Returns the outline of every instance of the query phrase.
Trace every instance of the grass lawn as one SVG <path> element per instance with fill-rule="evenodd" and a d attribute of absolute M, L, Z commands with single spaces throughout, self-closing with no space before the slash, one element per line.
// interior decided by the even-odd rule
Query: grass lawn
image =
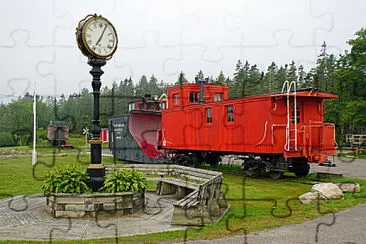
<path fill-rule="evenodd" d="M 89 145 L 85 143 L 85 137 L 81 136 L 82 137 L 70 137 L 68 142 L 74 147 L 73 149 L 69 148 L 66 148 L 59 151 L 57 147 L 52 147 L 48 140 L 38 140 L 36 147 L 37 153 L 45 154 L 48 153 L 57 153 L 55 154 L 62 153 L 76 152 L 83 151 L 90 151 L 90 147 Z M 6 154 L 13 154 L 12 151 L 15 151 L 15 154 L 20 154 L 31 153 L 33 147 L 34 146 L 31 145 L 27 146 L 23 146 L 1 147 L 0 150 L 0 154 L 7 152 Z M 108 143 L 103 143 L 102 146 L 103 149 L 108 149 L 109 147 Z"/>
<path fill-rule="evenodd" d="M 288 224 L 301 223 L 329 212 L 336 212 L 366 202 L 366 180 L 346 178 L 331 179 L 335 182 L 358 182 L 361 186 L 361 193 L 354 194 L 346 192 L 344 200 L 334 200 L 320 204 L 318 209 L 316 204 L 308 205 L 303 205 L 297 200 L 298 196 L 310 190 L 311 186 L 310 182 L 317 181 L 314 174 L 302 179 L 298 179 L 289 173 L 285 179 L 276 181 L 268 179 L 244 179 L 239 175 L 224 174 L 224 183 L 222 189 L 231 207 L 227 214 L 219 223 L 196 230 L 191 228 L 187 233 L 188 239 L 214 239 L 233 234 L 243 234 L 244 230 L 249 232 Z M 79 158 L 71 156 L 65 157 L 40 157 L 38 165 L 33 170 L 31 164 L 31 158 L 0 159 L 0 198 L 23 194 L 40 193 L 40 187 L 42 183 L 42 178 L 49 169 L 55 164 L 77 163 L 86 168 L 89 163 L 89 156 L 83 156 Z M 151 243 L 167 240 L 183 241 L 185 231 L 172 231 L 160 233 L 119 238 L 119 242 L 126 243 L 134 243 L 138 242 Z M 104 243 L 115 242 L 114 238 L 106 239 L 85 241 L 85 243 Z M 103 158 L 103 163 L 113 163 L 113 158 Z M 54 243 L 81 243 L 78 241 L 62 241 Z"/>

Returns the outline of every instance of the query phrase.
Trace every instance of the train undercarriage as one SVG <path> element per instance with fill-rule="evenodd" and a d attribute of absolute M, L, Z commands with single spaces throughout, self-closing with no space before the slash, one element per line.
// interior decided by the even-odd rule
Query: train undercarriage
<path fill-rule="evenodd" d="M 259 155 L 247 154 L 245 155 L 235 155 L 236 165 L 240 165 L 246 176 L 252 177 L 267 176 L 273 179 L 278 179 L 282 178 L 285 172 L 293 172 L 298 177 L 303 177 L 309 174 L 310 166 L 306 157 L 284 159 L 283 155 L 273 155 L 263 154 Z M 230 162 L 222 162 L 222 158 L 227 155 L 218 152 L 194 151 L 177 151 L 171 154 L 173 155 L 171 159 L 172 163 L 177 164 L 195 167 L 199 167 L 202 163 L 206 163 L 216 167 L 220 162 L 224 164 L 226 163 L 230 164 Z"/>

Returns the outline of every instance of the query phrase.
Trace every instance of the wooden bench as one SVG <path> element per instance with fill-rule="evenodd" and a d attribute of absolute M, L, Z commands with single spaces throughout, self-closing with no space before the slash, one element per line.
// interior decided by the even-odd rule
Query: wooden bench
<path fill-rule="evenodd" d="M 157 182 L 156 193 L 160 195 L 174 194 L 180 200 L 174 204 L 174 211 L 172 220 L 172 224 L 187 225 L 197 225 L 212 224 L 220 220 L 225 214 L 229 207 L 221 190 L 222 180 L 222 173 L 218 172 L 176 165 L 150 164 L 114 164 L 112 165 L 105 165 L 106 169 L 106 173 L 110 173 L 114 168 L 140 171 L 146 175 L 157 176 L 161 177 L 146 177 L 150 181 Z"/>

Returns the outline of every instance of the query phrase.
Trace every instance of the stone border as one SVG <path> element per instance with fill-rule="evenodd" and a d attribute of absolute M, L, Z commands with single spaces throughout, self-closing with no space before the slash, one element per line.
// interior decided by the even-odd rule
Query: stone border
<path fill-rule="evenodd" d="M 121 215 L 133 214 L 143 209 L 145 205 L 145 197 L 144 193 L 122 192 L 124 193 L 114 193 L 92 194 L 80 194 L 58 193 L 51 193 L 47 198 L 47 211 L 54 217 L 69 217 L 73 218 L 86 217 L 94 217 L 110 213 Z"/>
<path fill-rule="evenodd" d="M 156 175 L 160 177 L 148 178 L 148 180 L 157 182 L 156 192 L 160 195 L 175 194 L 179 201 L 174 206 L 174 211 L 172 219 L 172 224 L 183 225 L 198 225 L 213 224 L 217 222 L 223 217 L 230 207 L 226 200 L 224 195 L 221 191 L 222 181 L 222 173 L 214 171 L 176 165 L 152 164 L 111 164 L 106 166 L 106 173 L 110 173 L 114 168 L 125 169 L 131 169 L 142 172 L 146 175 Z M 172 176 L 177 178 L 168 178 Z"/>

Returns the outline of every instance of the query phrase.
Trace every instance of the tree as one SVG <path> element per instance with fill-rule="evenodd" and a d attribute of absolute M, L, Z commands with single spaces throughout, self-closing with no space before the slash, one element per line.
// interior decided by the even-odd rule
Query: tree
<path fill-rule="evenodd" d="M 356 32 L 356 38 L 348 41 L 348 43 L 351 47 L 351 51 L 347 53 L 347 51 L 336 60 L 334 67 L 334 72 L 331 72 L 330 76 L 333 80 L 334 84 L 331 89 L 339 96 L 338 100 L 326 102 L 325 119 L 334 123 L 335 123 L 337 131 L 337 137 L 343 141 L 346 133 L 365 133 L 366 127 L 366 120 L 365 116 L 366 112 L 366 93 L 365 89 L 366 85 L 366 54 L 366 31 L 362 29 Z M 320 62 L 318 66 L 323 65 Z"/>
<path fill-rule="evenodd" d="M 314 86 L 320 89 L 321 91 L 328 92 L 333 89 L 334 81 L 332 77 L 332 73 L 334 72 L 336 64 L 336 60 L 334 55 L 329 55 L 327 52 L 327 46 L 325 42 L 323 42 L 320 53 L 317 60 L 317 66 L 315 69 L 315 75 L 313 76 Z"/>
<path fill-rule="evenodd" d="M 226 78 L 225 77 L 222 70 L 221 70 L 218 76 L 215 80 L 214 82 L 215 84 L 224 85 L 225 83 Z"/>
<path fill-rule="evenodd" d="M 246 61 L 244 65 L 242 63 L 239 59 L 237 63 L 235 69 L 233 82 L 234 82 L 232 91 L 230 91 L 230 98 L 236 98 L 245 97 L 247 94 L 247 85 L 249 81 L 249 73 L 250 65 L 248 61 Z"/>
<path fill-rule="evenodd" d="M 204 79 L 204 75 L 201 69 L 197 74 L 196 77 L 197 78 L 200 80 Z"/>
<path fill-rule="evenodd" d="M 156 76 L 152 75 L 149 80 L 148 84 L 148 88 L 149 94 L 154 95 L 161 95 L 162 91 L 160 91 L 158 83 L 158 80 L 154 77 Z"/>
<path fill-rule="evenodd" d="M 147 79 L 145 75 L 143 75 L 140 79 L 138 84 L 137 84 L 135 89 L 136 93 L 136 96 L 143 97 L 144 97 L 145 94 L 150 94 L 148 83 Z"/>
<path fill-rule="evenodd" d="M 275 76 L 275 91 L 277 92 L 281 92 L 282 87 L 284 83 L 284 82 L 288 80 L 287 69 L 288 65 L 286 63 L 285 65 L 280 67 L 276 75 Z"/>
<path fill-rule="evenodd" d="M 292 83 L 290 82 L 295 82 L 296 84 L 297 89 L 299 87 L 297 73 L 297 69 L 294 61 L 293 60 L 289 66 L 288 74 L 287 77 L 289 82 Z"/>
<path fill-rule="evenodd" d="M 252 65 L 250 68 L 246 77 L 247 82 L 246 83 L 246 91 L 245 95 L 249 96 L 252 95 L 256 95 L 264 93 L 262 88 L 261 83 L 263 79 L 263 75 L 259 70 L 257 67 L 257 65 Z"/>
<path fill-rule="evenodd" d="M 265 85 L 264 84 L 264 89 L 266 93 L 274 93 L 276 89 L 275 88 L 275 78 L 278 71 L 278 68 L 276 64 L 272 61 L 271 65 L 267 67 L 267 72 L 264 77 Z"/>
<path fill-rule="evenodd" d="M 306 73 L 304 70 L 304 68 L 301 64 L 298 68 L 298 88 L 303 88 L 304 86 L 305 81 Z"/>
<path fill-rule="evenodd" d="M 176 83 L 174 84 L 176 85 L 180 85 L 189 83 L 187 82 L 189 81 L 185 78 L 185 74 L 181 71 L 178 77 L 178 79 Z"/>

